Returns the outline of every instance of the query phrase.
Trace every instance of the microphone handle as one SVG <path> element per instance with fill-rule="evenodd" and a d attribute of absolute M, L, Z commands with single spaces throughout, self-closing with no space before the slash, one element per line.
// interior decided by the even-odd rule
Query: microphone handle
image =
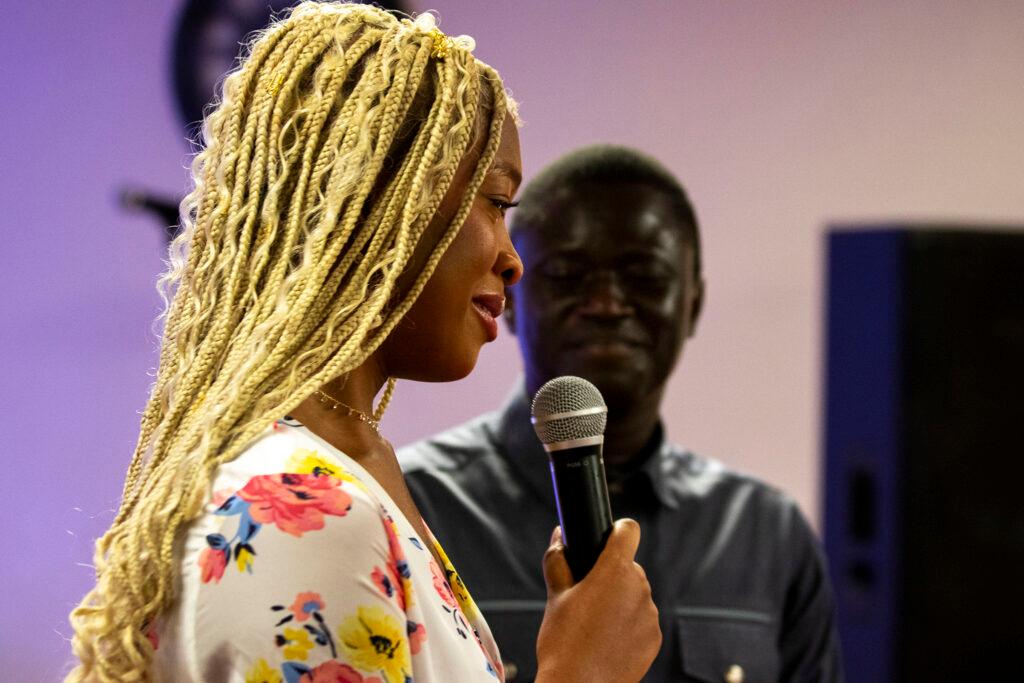
<path fill-rule="evenodd" d="M 549 459 L 563 541 L 566 549 L 566 557 L 575 581 L 581 581 L 596 562 L 606 542 L 612 527 L 612 516 L 602 454 L 601 445 L 592 445 L 549 452 Z"/>

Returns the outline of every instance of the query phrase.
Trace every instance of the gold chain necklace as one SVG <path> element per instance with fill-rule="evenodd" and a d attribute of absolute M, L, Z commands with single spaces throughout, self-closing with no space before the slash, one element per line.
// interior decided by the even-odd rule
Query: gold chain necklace
<path fill-rule="evenodd" d="M 320 397 L 318 401 L 322 404 L 331 404 L 329 409 L 334 410 L 343 409 L 344 413 L 365 423 L 373 429 L 376 433 L 380 434 L 379 425 L 379 421 L 362 411 L 340 401 L 318 388 L 313 394 Z"/>

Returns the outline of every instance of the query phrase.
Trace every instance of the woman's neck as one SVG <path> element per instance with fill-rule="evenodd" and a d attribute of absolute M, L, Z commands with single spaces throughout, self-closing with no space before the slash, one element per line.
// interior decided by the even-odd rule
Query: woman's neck
<path fill-rule="evenodd" d="M 355 459 L 360 460 L 362 455 L 379 452 L 382 448 L 391 451 L 391 447 L 378 432 L 372 420 L 374 399 L 387 380 L 387 374 L 375 353 L 361 365 L 348 373 L 325 384 L 320 391 L 306 398 L 291 414 L 313 432 Z"/>
<path fill-rule="evenodd" d="M 323 402 L 323 395 L 313 395 L 302 402 L 291 414 L 309 430 L 360 464 L 388 494 L 424 541 L 431 537 L 406 485 L 394 449 L 374 427 L 345 410 L 331 408 L 335 401 L 372 417 L 373 400 L 388 378 L 382 363 L 374 356 L 344 377 L 328 382 L 321 390 L 331 398 Z M 430 542 L 426 545 L 440 565 L 441 560 Z"/>

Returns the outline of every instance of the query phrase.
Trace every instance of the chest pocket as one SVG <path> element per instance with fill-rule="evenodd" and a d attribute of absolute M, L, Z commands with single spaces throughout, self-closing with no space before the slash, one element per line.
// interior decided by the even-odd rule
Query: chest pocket
<path fill-rule="evenodd" d="M 505 670 L 505 681 L 519 683 L 533 681 L 537 674 L 536 651 L 536 640 L 543 617 L 545 602 L 537 600 L 481 600 L 476 603 L 484 616 L 498 646 Z"/>
<path fill-rule="evenodd" d="M 779 657 L 776 639 L 776 629 L 770 617 L 763 613 L 724 609 L 682 608 L 676 610 L 676 635 L 684 681 L 698 681 L 704 683 L 777 683 L 779 674 Z"/>

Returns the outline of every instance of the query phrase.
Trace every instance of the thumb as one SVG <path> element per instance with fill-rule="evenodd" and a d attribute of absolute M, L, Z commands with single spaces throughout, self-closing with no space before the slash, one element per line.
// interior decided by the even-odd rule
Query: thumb
<path fill-rule="evenodd" d="M 634 559 L 639 548 L 640 536 L 640 527 L 635 520 L 628 518 L 623 518 L 614 522 L 613 528 L 607 541 L 603 554 L 621 555 L 631 563 Z"/>
<path fill-rule="evenodd" d="M 574 583 L 572 574 L 565 557 L 565 548 L 562 539 L 560 527 L 556 527 L 552 535 L 549 547 L 545 553 L 543 560 L 543 572 L 548 591 L 549 598 L 571 587 Z"/>

